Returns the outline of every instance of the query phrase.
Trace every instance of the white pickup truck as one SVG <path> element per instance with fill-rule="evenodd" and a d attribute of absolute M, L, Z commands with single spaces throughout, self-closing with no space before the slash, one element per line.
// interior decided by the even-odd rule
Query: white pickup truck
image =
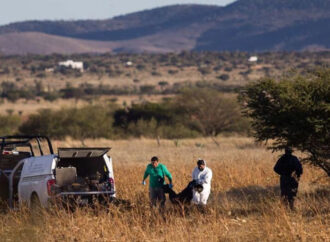
<path fill-rule="evenodd" d="M 111 148 L 58 148 L 58 154 L 54 154 L 51 142 L 48 137 L 42 136 L 8 136 L 4 137 L 0 137 L 1 142 L 0 155 L 0 199 L 8 202 L 9 206 L 13 208 L 25 202 L 29 206 L 40 205 L 47 208 L 51 202 L 57 202 L 74 203 L 78 205 L 85 205 L 94 203 L 96 199 L 101 203 L 111 201 L 116 195 L 112 159 L 106 154 Z"/>

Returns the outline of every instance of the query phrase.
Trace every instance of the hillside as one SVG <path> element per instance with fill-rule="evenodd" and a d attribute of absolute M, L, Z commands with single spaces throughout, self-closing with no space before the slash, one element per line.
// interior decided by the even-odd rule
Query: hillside
<path fill-rule="evenodd" d="M 224 7 L 200 5 L 176 5 L 138 12 L 104 20 L 58 21 L 30 21 L 15 23 L 0 27 L 0 36 L 1 40 L 0 51 L 5 54 L 12 54 L 11 50 L 17 49 L 17 54 L 29 52 L 22 45 L 18 46 L 19 38 L 24 43 L 25 35 L 19 35 L 14 38 L 18 41 L 4 41 L 4 35 L 10 33 L 29 33 L 29 49 L 34 49 L 36 53 L 50 53 L 38 49 L 40 42 L 40 33 L 48 34 L 54 49 L 60 53 L 67 53 L 60 48 L 67 48 L 61 39 L 58 43 L 52 39 L 56 36 L 70 38 L 71 44 L 74 40 L 83 40 L 86 52 L 139 52 L 165 52 L 187 50 L 198 50 L 261 51 L 284 50 L 321 50 L 330 48 L 330 30 L 328 26 L 330 22 L 330 0 L 240 0 Z M 75 53 L 81 53 L 81 49 L 69 48 Z M 49 42 L 44 34 L 44 42 Z"/>
<path fill-rule="evenodd" d="M 4 34 L 0 35 L 0 51 L 1 51 L 7 54 L 27 54 L 31 53 L 38 54 L 49 54 L 56 53 L 63 54 L 84 53 L 89 52 L 102 53 L 107 51 L 111 51 L 112 47 L 111 43 L 102 42 L 98 41 L 89 41 L 70 38 L 63 37 L 59 36 L 46 34 L 38 32 L 24 32 L 20 33 L 12 33 Z"/>

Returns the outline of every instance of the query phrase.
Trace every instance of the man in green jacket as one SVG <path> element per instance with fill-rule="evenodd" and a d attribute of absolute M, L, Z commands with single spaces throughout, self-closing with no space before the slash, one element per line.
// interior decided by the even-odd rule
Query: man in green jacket
<path fill-rule="evenodd" d="M 157 206 L 156 205 L 157 201 L 159 201 L 162 209 L 164 207 L 166 199 L 163 189 L 163 185 L 165 184 L 165 175 L 168 179 L 170 184 L 170 187 L 172 187 L 172 176 L 168 170 L 167 170 L 166 166 L 160 163 L 159 162 L 158 157 L 155 156 L 151 158 L 151 162 L 147 167 L 144 174 L 142 184 L 145 185 L 145 179 L 149 176 L 150 176 L 149 181 L 149 195 L 151 207 Z"/>

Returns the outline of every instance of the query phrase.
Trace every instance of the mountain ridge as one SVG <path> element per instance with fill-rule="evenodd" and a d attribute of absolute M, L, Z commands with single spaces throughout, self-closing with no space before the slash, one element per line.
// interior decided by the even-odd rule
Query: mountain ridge
<path fill-rule="evenodd" d="M 115 52 L 127 51 L 132 52 L 140 52 L 153 50 L 162 52 L 183 50 L 236 51 L 306 50 L 313 46 L 317 46 L 321 49 L 330 49 L 330 31 L 327 26 L 330 22 L 330 0 L 240 0 L 223 7 L 210 5 L 186 4 L 174 5 L 141 11 L 103 20 L 50 21 L 29 21 L 0 26 L 0 36 L 11 33 L 39 33 L 66 38 L 70 38 L 70 42 L 83 40 L 85 45 L 95 46 L 96 42 L 110 46 L 116 46 L 110 51 Z M 0 52 L 6 53 L 4 45 L 11 45 L 3 40 Z"/>

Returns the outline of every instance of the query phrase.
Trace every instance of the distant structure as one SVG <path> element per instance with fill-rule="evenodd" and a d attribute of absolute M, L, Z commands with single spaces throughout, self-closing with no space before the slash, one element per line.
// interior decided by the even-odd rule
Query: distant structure
<path fill-rule="evenodd" d="M 257 62 L 258 61 L 258 57 L 256 56 L 250 56 L 248 60 L 250 62 Z"/>
<path fill-rule="evenodd" d="M 54 68 L 47 68 L 46 67 L 45 72 L 51 73 L 52 72 L 54 72 Z"/>
<path fill-rule="evenodd" d="M 58 65 L 60 66 L 71 67 L 73 69 L 77 69 L 81 71 L 82 72 L 84 71 L 83 64 L 83 62 L 76 62 L 72 60 L 66 60 L 68 61 L 59 62 Z"/>
<path fill-rule="evenodd" d="M 130 67 L 134 64 L 130 61 L 127 61 L 125 64 L 126 67 Z"/>

